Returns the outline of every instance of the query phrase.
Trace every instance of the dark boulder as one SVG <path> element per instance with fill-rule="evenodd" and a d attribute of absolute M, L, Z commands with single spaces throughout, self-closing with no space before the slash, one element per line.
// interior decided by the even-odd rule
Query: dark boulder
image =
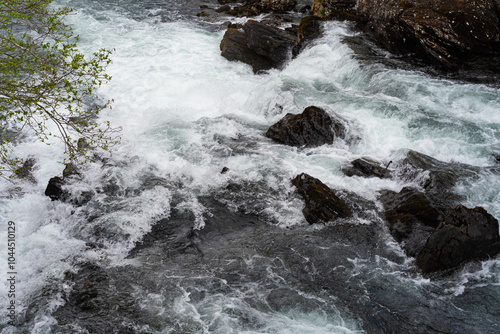
<path fill-rule="evenodd" d="M 64 196 L 65 192 L 63 189 L 64 184 L 63 178 L 57 176 L 50 179 L 47 186 L 45 191 L 45 195 L 51 198 L 52 201 L 57 200 L 61 200 Z"/>
<path fill-rule="evenodd" d="M 381 199 L 386 209 L 384 213 L 392 236 L 400 243 L 405 252 L 409 256 L 416 257 L 423 247 L 427 239 L 444 216 L 445 212 L 440 211 L 434 207 L 425 194 L 414 188 L 405 187 L 398 193 L 387 191 L 383 192 Z"/>
<path fill-rule="evenodd" d="M 454 189 L 456 182 L 462 178 L 473 178 L 477 173 L 477 168 L 468 165 L 457 163 L 449 163 L 438 160 L 424 154 L 410 150 L 403 160 L 396 162 L 395 167 L 398 178 L 406 182 L 417 182 L 423 189 L 426 195 L 436 208 L 443 212 L 447 212 L 458 205 L 462 200 L 461 196 L 455 193 Z"/>
<path fill-rule="evenodd" d="M 224 5 L 214 10 L 218 13 L 226 12 L 230 10 L 232 8 L 228 5 Z"/>
<path fill-rule="evenodd" d="M 293 56 L 296 57 L 305 47 L 311 41 L 317 38 L 321 35 L 321 27 L 322 19 L 314 15 L 310 15 L 303 18 L 300 23 L 297 32 L 297 40 L 296 44 L 293 49 Z"/>
<path fill-rule="evenodd" d="M 356 0 L 318 0 L 314 2 L 311 10 L 313 15 L 325 19 L 356 20 Z"/>
<path fill-rule="evenodd" d="M 297 187 L 298 191 L 303 197 L 305 201 L 305 208 L 303 209 L 303 213 L 307 221 L 311 224 L 323 222 L 333 221 L 338 218 L 347 218 L 352 216 L 352 213 L 343 200 L 336 196 L 331 189 L 319 180 L 307 174 L 303 173 L 292 179 L 292 184 Z"/>
<path fill-rule="evenodd" d="M 443 222 L 439 225 L 431 235 L 417 258 L 416 265 L 425 273 L 427 273 L 455 268 L 466 261 L 484 259 L 497 255 L 500 251 L 500 241 L 498 221 L 481 207 L 470 209 L 463 206 L 459 205 L 447 215 Z"/>
<path fill-rule="evenodd" d="M 273 68 L 281 68 L 288 59 L 291 49 L 295 44 L 295 38 L 289 33 L 278 28 L 272 27 L 260 22 L 250 20 L 244 25 L 242 30 L 231 28 L 227 30 L 220 45 L 221 55 L 230 61 L 237 60 L 251 65 L 255 73 Z"/>
<path fill-rule="evenodd" d="M 52 201 L 57 200 L 64 202 L 68 202 L 78 206 L 80 206 L 90 201 L 94 194 L 94 191 L 80 191 L 74 194 L 69 191 L 66 186 L 77 180 L 81 177 L 77 167 L 73 163 L 68 163 L 63 171 L 63 177 L 56 176 L 50 179 L 47 186 L 45 191 L 45 195 L 51 198 Z"/>
<path fill-rule="evenodd" d="M 397 194 L 393 200 L 391 209 L 386 211 L 385 214 L 391 225 L 398 221 L 403 220 L 407 217 L 413 217 L 418 221 L 427 226 L 434 228 L 438 226 L 443 217 L 441 212 L 433 206 L 426 196 L 415 188 L 409 188 L 405 187 Z"/>
<path fill-rule="evenodd" d="M 234 16 L 241 17 L 245 16 L 248 17 L 254 16 L 266 13 L 283 13 L 294 10 L 297 3 L 297 0 L 250 0 L 252 1 L 247 1 L 244 5 L 236 7 L 228 11 L 227 13 Z"/>
<path fill-rule="evenodd" d="M 462 59 L 472 54 L 487 53 L 493 50 L 500 36 L 499 20 L 495 0 L 464 1 L 460 0 L 405 0 L 401 1 L 385 0 L 358 0 L 356 9 L 359 20 L 364 23 L 369 31 L 373 32 L 377 40 L 391 52 L 412 52 L 425 58 L 444 69 L 454 69 L 458 67 Z"/>
<path fill-rule="evenodd" d="M 375 177 L 382 178 L 391 178 L 391 173 L 388 168 L 391 161 L 387 166 L 383 166 L 378 163 L 367 158 L 361 158 L 352 161 L 351 166 L 347 166 L 342 168 L 342 172 L 347 176 Z"/>
<path fill-rule="evenodd" d="M 294 146 L 319 146 L 325 144 L 331 144 L 336 137 L 345 138 L 345 127 L 339 122 L 334 122 L 328 114 L 322 109 L 314 106 L 310 106 L 305 109 L 302 114 L 288 114 L 278 122 L 270 127 L 266 133 L 267 137 L 284 144 Z"/>

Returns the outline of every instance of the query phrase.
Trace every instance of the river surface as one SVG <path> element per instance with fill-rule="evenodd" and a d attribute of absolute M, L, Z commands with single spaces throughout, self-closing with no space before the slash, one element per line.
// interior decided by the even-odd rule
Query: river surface
<path fill-rule="evenodd" d="M 92 192 L 91 200 L 80 206 L 51 200 L 43 194 L 49 178 L 62 173 L 63 146 L 57 142 L 48 146 L 28 137 L 14 149 L 22 157 L 33 156 L 37 162 L 33 173 L 36 183 L 25 180 L 16 183 L 0 180 L 0 213 L 3 235 L 0 239 L 0 333 L 434 333 L 500 333 L 500 258 L 470 263 L 447 276 L 423 277 L 391 236 L 383 218 L 378 192 L 385 189 L 398 192 L 405 186 L 420 187 L 425 173 L 414 179 L 402 178 L 382 179 L 344 176 L 340 168 L 359 157 L 369 157 L 385 165 L 394 160 L 391 170 L 398 176 L 398 163 L 411 149 L 446 163 L 471 167 L 475 175 L 458 177 L 454 190 L 468 207 L 482 206 L 500 220 L 500 172 L 494 154 L 500 154 L 500 87 L 439 76 L 403 64 L 368 43 L 350 22 L 324 22 L 324 34 L 282 69 L 255 76 L 248 65 L 223 59 L 219 47 L 229 18 L 197 19 L 200 1 L 74 0 L 60 3 L 80 10 L 67 19 L 81 37 L 81 50 L 89 54 L 102 47 L 114 50 L 108 73 L 114 78 L 99 91 L 101 98 L 115 101 L 100 117 L 122 128 L 122 141 L 108 158 L 86 164 L 83 177 L 68 188 L 75 195 Z M 312 104 L 323 108 L 346 124 L 347 139 L 314 148 L 294 148 L 274 143 L 263 134 L 287 113 L 299 113 Z M 354 209 L 354 217 L 326 224 L 308 225 L 302 213 L 304 202 L 289 180 L 304 171 L 327 184 Z M 7 261 L 7 221 L 16 224 L 16 327 L 8 324 L 9 287 Z"/>

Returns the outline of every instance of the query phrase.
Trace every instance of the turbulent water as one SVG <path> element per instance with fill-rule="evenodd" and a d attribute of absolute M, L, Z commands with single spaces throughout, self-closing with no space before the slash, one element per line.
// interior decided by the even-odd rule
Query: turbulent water
<path fill-rule="evenodd" d="M 448 163 L 470 165 L 474 175 L 457 179 L 454 190 L 468 207 L 481 206 L 500 220 L 500 174 L 493 154 L 500 154 L 500 92 L 499 87 L 437 77 L 399 66 L 381 51 L 368 55 L 354 53 L 353 42 L 361 37 L 348 22 L 324 22 L 324 35 L 281 69 L 254 76 L 250 66 L 221 58 L 219 45 L 225 30 L 224 19 L 200 21 L 195 15 L 199 1 L 74 0 L 67 3 L 80 11 L 67 19 L 81 36 L 81 49 L 88 54 L 102 46 L 113 50 L 113 62 L 108 71 L 114 79 L 99 92 L 102 99 L 113 99 L 112 109 L 100 117 L 122 128 L 122 143 L 113 149 L 113 156 L 85 165 L 84 177 L 69 187 L 74 196 L 89 190 L 95 196 L 82 206 L 51 200 L 43 194 L 48 180 L 62 172 L 63 149 L 60 143 L 47 146 L 29 138 L 15 147 L 15 153 L 22 157 L 33 156 L 37 162 L 33 174 L 37 183 L 1 181 L 0 216 L 2 220 L 0 314 L 0 333 L 438 333 L 500 333 L 500 259 L 470 263 L 447 277 L 423 278 L 390 235 L 380 213 L 382 206 L 376 199 L 380 190 L 387 189 L 399 192 L 403 186 L 419 186 L 419 180 L 347 177 L 339 169 L 354 159 L 367 156 L 384 164 L 402 159 L 410 149 Z M 348 132 L 347 139 L 315 148 L 295 148 L 277 144 L 264 136 L 266 129 L 288 113 L 299 113 L 312 104 L 343 120 Z M 303 171 L 323 181 L 354 208 L 354 217 L 323 225 L 308 225 L 302 213 L 303 201 L 289 181 Z M 8 324 L 9 289 L 7 261 L 7 221 L 16 223 L 16 327 Z"/>

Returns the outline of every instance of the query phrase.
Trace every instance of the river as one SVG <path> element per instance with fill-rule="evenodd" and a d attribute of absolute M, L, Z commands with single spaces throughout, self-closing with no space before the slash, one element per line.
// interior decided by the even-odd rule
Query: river
<path fill-rule="evenodd" d="M 56 142 L 48 146 L 28 137 L 14 148 L 18 155 L 35 157 L 37 162 L 33 174 L 37 182 L 0 180 L 0 215 L 4 232 L 8 221 L 16 223 L 16 326 L 8 325 L 7 231 L 0 239 L 1 260 L 0 333 L 453 333 L 500 333 L 500 258 L 467 264 L 447 277 L 423 277 L 388 232 L 378 195 L 384 188 L 398 192 L 405 186 L 420 187 L 419 179 L 346 177 L 340 169 L 354 159 L 367 156 L 385 165 L 402 160 L 410 149 L 447 163 L 474 166 L 475 176 L 459 178 L 454 190 L 468 207 L 481 206 L 500 220 L 500 178 L 494 154 L 500 154 L 500 88 L 494 85 L 438 76 L 406 64 L 370 44 L 371 53 L 361 53 L 358 43 L 368 43 L 350 22 L 324 22 L 324 34 L 282 69 L 254 75 L 250 66 L 221 58 L 219 46 L 229 18 L 212 21 L 195 17 L 200 1 L 73 0 L 61 3 L 80 10 L 67 19 L 81 37 L 80 49 L 88 54 L 102 47 L 112 49 L 111 82 L 99 90 L 100 97 L 115 101 L 100 117 L 122 128 L 122 141 L 106 159 L 90 162 L 84 168 L 84 177 L 69 188 L 73 194 L 90 191 L 94 196 L 82 206 L 51 200 L 43 194 L 49 178 L 62 173 L 63 144 Z M 263 134 L 287 113 L 299 113 L 312 104 L 322 108 L 346 124 L 347 138 L 315 148 L 294 148 L 273 142 Z M 325 224 L 309 225 L 302 214 L 303 200 L 289 181 L 303 171 L 323 181 L 354 209 L 354 217 Z"/>

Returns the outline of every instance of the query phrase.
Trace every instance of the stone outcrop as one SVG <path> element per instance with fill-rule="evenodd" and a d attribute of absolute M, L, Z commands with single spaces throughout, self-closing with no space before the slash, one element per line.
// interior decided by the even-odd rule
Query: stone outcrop
<path fill-rule="evenodd" d="M 292 184 L 297 187 L 298 191 L 303 197 L 305 201 L 305 208 L 303 209 L 303 213 L 307 221 L 311 224 L 323 222 L 333 221 L 338 218 L 347 218 L 352 216 L 352 213 L 343 200 L 336 196 L 331 189 L 319 180 L 307 174 L 303 173 L 292 179 Z"/>
<path fill-rule="evenodd" d="M 443 222 L 433 231 L 422 250 L 418 256 L 416 262 L 417 266 L 425 273 L 427 273 L 454 268 L 469 260 L 479 259 L 483 259 L 494 256 L 500 252 L 500 241 L 498 221 L 481 207 L 470 209 L 463 206 L 459 205 L 447 215 Z"/>
<path fill-rule="evenodd" d="M 364 23 L 369 31 L 373 32 L 377 40 L 391 52 L 413 52 L 429 60 L 433 63 L 445 69 L 454 69 L 459 65 L 460 59 L 472 53 L 484 53 L 492 50 L 500 37 L 499 19 L 497 13 L 497 7 L 494 0 L 465 1 L 461 0 L 404 0 L 400 1 L 388 0 L 357 0 L 356 13 L 359 20 Z"/>
<path fill-rule="evenodd" d="M 344 138 L 346 130 L 344 126 L 338 121 L 334 121 L 323 109 L 313 106 L 309 106 L 300 114 L 288 114 L 278 122 L 270 127 L 266 133 L 266 136 L 276 141 L 287 145 L 296 146 L 319 146 L 325 144 L 331 144 L 336 137 Z"/>
<path fill-rule="evenodd" d="M 289 58 L 290 50 L 295 44 L 295 38 L 289 33 L 278 28 L 272 27 L 260 22 L 249 20 L 242 29 L 232 28 L 228 28 L 221 42 L 220 47 L 222 56 L 231 61 L 236 60 L 246 63 L 252 66 L 254 73 L 256 73 L 274 68 L 281 68 Z"/>

